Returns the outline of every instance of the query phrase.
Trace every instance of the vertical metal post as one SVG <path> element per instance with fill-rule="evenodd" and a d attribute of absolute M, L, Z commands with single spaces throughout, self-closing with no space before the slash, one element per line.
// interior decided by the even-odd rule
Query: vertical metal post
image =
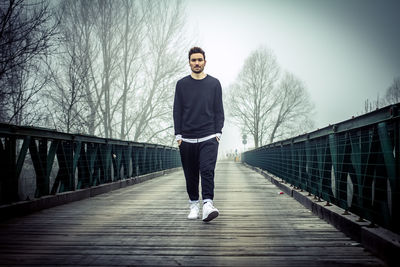
<path fill-rule="evenodd" d="M 4 149 L 2 149 L 2 156 L 1 161 L 2 165 L 1 170 L 3 173 L 0 183 L 1 195 L 1 203 L 8 203 L 20 200 L 19 199 L 18 194 L 18 178 L 16 175 L 16 138 L 13 136 L 8 136 L 4 138 Z"/>

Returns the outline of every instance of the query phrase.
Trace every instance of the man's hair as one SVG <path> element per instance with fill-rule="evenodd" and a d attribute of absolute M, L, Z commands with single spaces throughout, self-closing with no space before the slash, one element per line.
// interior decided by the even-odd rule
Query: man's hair
<path fill-rule="evenodd" d="M 195 53 L 201 53 L 203 56 L 205 61 L 205 54 L 204 50 L 203 50 L 199 47 L 192 47 L 189 51 L 189 59 L 190 61 L 190 56 Z"/>

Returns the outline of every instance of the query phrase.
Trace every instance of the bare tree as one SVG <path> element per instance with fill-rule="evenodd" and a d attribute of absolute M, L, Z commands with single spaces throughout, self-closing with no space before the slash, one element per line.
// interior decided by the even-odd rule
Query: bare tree
<path fill-rule="evenodd" d="M 400 102 L 400 76 L 395 78 L 394 79 L 392 85 L 387 89 L 384 101 L 386 105 L 398 103 Z"/>
<path fill-rule="evenodd" d="M 116 92 L 111 89 L 117 76 L 117 69 L 120 62 L 120 40 L 118 37 L 119 27 L 118 23 L 120 19 L 122 8 L 119 1 L 96 0 L 95 3 L 94 13 L 96 17 L 96 36 L 100 44 L 101 74 L 101 81 L 100 86 L 97 90 L 97 94 L 99 98 L 102 98 L 102 103 L 99 107 L 101 111 L 101 118 L 103 125 L 103 133 L 106 138 L 110 138 L 113 137 L 113 119 L 116 109 L 113 110 L 113 102 Z"/>
<path fill-rule="evenodd" d="M 73 132 L 85 132 L 84 124 L 80 113 L 85 111 L 84 106 L 80 105 L 83 98 L 84 98 L 81 81 L 79 80 L 79 76 L 73 68 L 73 64 L 69 64 L 70 68 L 66 74 L 63 81 L 58 80 L 59 78 L 54 79 L 51 88 L 54 90 L 47 91 L 44 95 L 51 100 L 53 105 L 49 112 L 52 118 L 53 125 L 54 129 L 61 130 L 68 133 Z M 66 91 L 65 88 L 69 88 Z"/>
<path fill-rule="evenodd" d="M 182 1 L 138 1 L 122 0 L 116 1 L 94 0 L 90 2 L 82 0 L 66 0 L 59 3 L 59 9 L 63 11 L 60 16 L 61 20 L 59 29 L 63 36 L 60 40 L 60 48 L 51 65 L 52 82 L 50 90 L 57 92 L 45 97 L 50 100 L 49 110 L 55 110 L 55 105 L 59 107 L 58 111 L 51 113 L 55 124 L 63 124 L 67 130 L 80 131 L 107 137 L 119 137 L 123 139 L 132 139 L 136 141 L 161 142 L 171 138 L 172 125 L 171 112 L 175 82 L 182 74 L 186 64 L 185 50 L 189 47 L 185 40 L 184 23 L 184 6 Z"/>
<path fill-rule="evenodd" d="M 380 104 L 379 106 L 380 101 L 379 96 L 375 101 L 371 101 L 368 99 L 367 98 L 364 102 L 364 113 L 368 113 L 373 111 L 379 108 Z"/>
<path fill-rule="evenodd" d="M 52 73 L 59 77 L 53 77 L 53 83 L 60 92 L 49 98 L 58 105 L 62 103 L 67 106 L 60 109 L 64 114 L 58 118 L 69 118 L 70 111 L 74 109 L 74 129 L 91 134 L 96 134 L 108 137 L 113 137 L 116 114 L 120 109 L 119 104 L 120 90 L 116 90 L 116 81 L 119 77 L 119 68 L 121 64 L 121 42 L 120 33 L 121 15 L 124 7 L 120 5 L 123 1 L 114 1 L 96 0 L 92 1 L 78 0 L 67 0 L 60 2 L 59 6 L 60 28 L 62 35 L 59 54 L 54 60 Z M 53 70 L 62 68 L 62 71 Z M 63 120 L 65 124 L 69 120 Z"/>
<path fill-rule="evenodd" d="M 364 102 L 364 111 L 361 113 L 368 113 L 378 109 L 390 103 L 389 100 L 387 103 L 386 99 L 380 97 L 379 93 L 378 92 L 376 99 L 373 101 L 372 101 L 367 98 Z M 389 87 L 387 92 L 388 92 L 390 88 Z"/>
<path fill-rule="evenodd" d="M 392 83 L 387 89 L 385 93 L 384 97 L 380 97 L 379 93 L 378 93 L 375 101 L 372 101 L 367 98 L 364 102 L 364 109 L 362 113 L 368 113 L 378 109 L 384 106 L 399 103 L 400 101 L 400 77 L 395 77 L 397 78 L 394 78 Z"/>
<path fill-rule="evenodd" d="M 176 80 L 182 75 L 186 65 L 186 57 L 182 56 L 182 51 L 186 51 L 188 46 L 183 30 L 184 22 L 184 7 L 182 1 L 167 1 L 147 1 L 147 8 L 151 11 L 147 21 L 147 45 L 148 49 L 146 55 L 145 74 L 144 87 L 139 96 L 141 101 L 138 104 L 139 109 L 135 110 L 136 117 L 132 121 L 131 127 L 134 128 L 134 133 L 133 140 L 136 141 L 158 142 L 165 143 L 165 138 L 173 135 L 167 132 L 172 130 L 172 119 L 171 119 L 174 88 Z"/>
<path fill-rule="evenodd" d="M 144 47 L 144 39 L 145 19 L 149 11 L 144 5 L 140 6 L 138 1 L 125 0 L 122 2 L 123 6 L 123 10 L 121 40 L 122 63 L 120 66 L 120 70 L 122 82 L 122 93 L 120 103 L 121 101 L 121 122 L 120 139 L 126 139 L 130 131 L 129 125 L 131 124 L 132 116 L 129 112 L 128 103 L 135 102 L 135 97 L 137 93 L 139 85 L 140 77 L 139 77 L 141 68 L 143 65 L 141 54 Z"/>
<path fill-rule="evenodd" d="M 91 37 L 93 25 L 91 18 L 91 7 L 87 1 L 82 1 L 67 0 L 59 2 L 56 15 L 60 22 L 58 28 L 60 35 L 56 41 L 58 45 L 57 53 L 47 58 L 48 71 L 51 81 L 43 94 L 44 97 L 47 101 L 46 106 L 48 110 L 48 117 L 51 118 L 51 126 L 56 129 L 62 130 L 68 132 L 77 132 L 94 134 L 95 125 L 96 105 L 98 101 L 96 102 L 91 84 L 90 67 L 92 63 L 93 46 Z"/>
<path fill-rule="evenodd" d="M 87 111 L 81 114 L 81 121 L 84 121 L 87 128 L 86 133 L 94 135 L 99 123 L 96 118 L 100 103 L 101 98 L 98 98 L 95 92 L 96 78 L 94 74 L 94 69 L 93 65 L 99 53 L 93 35 L 96 14 L 94 12 L 91 2 L 83 0 L 70 0 L 62 2 L 66 6 L 61 6 L 61 10 L 64 10 L 64 22 L 71 27 L 70 32 L 66 31 L 66 38 L 68 38 L 68 33 L 75 36 L 75 42 L 67 42 L 67 46 L 75 46 L 76 54 L 77 57 L 74 61 L 80 66 L 79 78 L 82 82 L 84 93 L 83 93 L 85 104 Z"/>
<path fill-rule="evenodd" d="M 56 30 L 57 22 L 53 18 L 53 14 L 49 6 L 48 1 L 38 1 L 10 0 L 0 2 L 0 112 L 0 120 L 19 124 L 23 123 L 24 119 L 30 118 L 31 120 L 38 114 L 33 114 L 33 110 L 29 113 L 27 108 L 30 104 L 29 102 L 35 100 L 35 96 L 44 86 L 47 80 L 47 77 L 42 77 L 41 67 L 42 63 L 41 58 L 48 54 L 51 44 L 50 40 L 56 35 Z"/>
<path fill-rule="evenodd" d="M 279 87 L 279 92 L 277 96 L 278 102 L 278 106 L 275 112 L 274 125 L 268 141 L 271 143 L 277 139 L 288 138 L 296 134 L 305 132 L 314 126 L 313 122 L 310 117 L 314 108 L 314 104 L 311 102 L 310 97 L 302 81 L 289 72 L 286 72 L 281 80 Z"/>
<path fill-rule="evenodd" d="M 6 122 L 18 125 L 35 125 L 41 120 L 42 116 L 40 109 L 40 98 L 37 97 L 39 92 L 43 89 L 48 82 L 48 76 L 44 73 L 40 67 L 34 65 L 29 68 L 17 70 L 13 71 L 8 84 L 10 93 L 7 100 L 5 107 L 9 106 L 11 108 L 8 119 Z"/>
<path fill-rule="evenodd" d="M 64 131 L 68 133 L 73 132 L 85 132 L 85 121 L 83 118 L 82 114 L 86 108 L 84 101 L 84 79 L 82 79 L 82 63 L 77 55 L 78 52 L 74 44 L 76 41 L 73 35 L 67 35 L 72 39 L 68 40 L 64 40 L 64 51 L 57 58 L 57 67 L 53 68 L 49 68 L 51 80 L 46 91 L 43 95 L 51 101 L 49 112 L 55 129 Z"/>
<path fill-rule="evenodd" d="M 247 58 L 241 71 L 235 83 L 230 87 L 228 106 L 233 119 L 239 124 L 244 131 L 249 133 L 253 136 L 255 147 L 262 146 L 265 140 L 265 135 L 271 126 L 271 114 L 277 106 L 279 101 L 276 85 L 279 75 L 280 70 L 274 54 L 268 49 L 263 47 L 256 50 Z"/>
<path fill-rule="evenodd" d="M 286 72 L 279 84 L 279 78 L 280 68 L 272 51 L 264 47 L 261 47 L 250 54 L 246 60 L 242 69 L 236 81 L 230 88 L 228 96 L 229 100 L 227 105 L 234 121 L 242 128 L 244 133 L 248 133 L 253 136 L 255 147 L 263 146 L 267 141 L 272 142 L 278 138 L 288 137 L 288 134 L 296 134 L 312 127 L 312 122 L 310 118 L 310 113 L 313 108 L 305 87 L 301 81 L 290 73 Z M 299 127 L 300 123 L 303 127 Z"/>

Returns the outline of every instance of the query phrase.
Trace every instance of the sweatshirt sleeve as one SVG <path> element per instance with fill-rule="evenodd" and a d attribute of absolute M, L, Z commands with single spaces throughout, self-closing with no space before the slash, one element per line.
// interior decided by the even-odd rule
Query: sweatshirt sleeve
<path fill-rule="evenodd" d="M 217 133 L 221 133 L 222 135 L 222 129 L 224 125 L 224 113 L 222 97 L 222 90 L 220 82 L 217 80 L 216 92 L 214 105 L 215 119 L 215 132 Z"/>
<path fill-rule="evenodd" d="M 175 135 L 180 135 L 181 133 L 181 125 L 182 115 L 181 110 L 182 112 L 182 106 L 181 99 L 179 95 L 179 81 L 176 85 L 174 101 L 173 108 L 173 115 L 174 123 Z"/>

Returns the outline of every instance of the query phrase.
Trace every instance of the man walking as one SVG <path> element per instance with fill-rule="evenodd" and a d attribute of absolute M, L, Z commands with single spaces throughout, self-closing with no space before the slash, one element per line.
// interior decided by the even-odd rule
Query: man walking
<path fill-rule="evenodd" d="M 199 218 L 200 207 L 199 198 L 199 173 L 201 177 L 201 182 L 203 206 L 203 214 L 202 219 L 206 222 L 211 221 L 219 215 L 219 211 L 213 206 L 214 190 L 214 171 L 217 158 L 219 142 L 221 136 L 224 123 L 224 113 L 222 99 L 222 91 L 220 83 L 216 78 L 204 73 L 204 68 L 206 64 L 205 53 L 200 47 L 192 47 L 189 52 L 189 63 L 192 73 L 177 82 L 174 101 L 173 114 L 176 139 L 178 143 L 180 151 L 182 165 L 186 181 L 186 187 L 189 198 L 190 206 L 190 212 L 187 219 L 195 219 Z"/>

